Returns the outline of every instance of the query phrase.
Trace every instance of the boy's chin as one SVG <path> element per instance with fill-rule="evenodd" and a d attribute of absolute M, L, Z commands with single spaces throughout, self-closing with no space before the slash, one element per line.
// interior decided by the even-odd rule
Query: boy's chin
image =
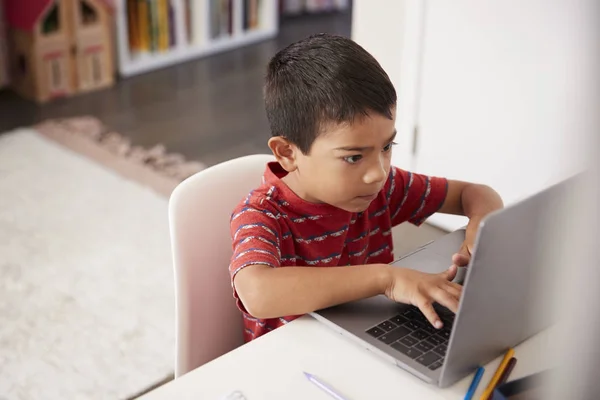
<path fill-rule="evenodd" d="M 348 212 L 357 213 L 363 212 L 367 210 L 369 208 L 370 204 L 371 203 L 363 204 L 355 204 L 349 203 L 351 204 L 346 204 L 342 206 L 338 206 L 338 208 L 340 208 Z"/>

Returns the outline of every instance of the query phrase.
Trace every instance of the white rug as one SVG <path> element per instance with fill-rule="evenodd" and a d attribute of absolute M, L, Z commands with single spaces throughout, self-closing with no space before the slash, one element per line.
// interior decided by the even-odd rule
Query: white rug
<path fill-rule="evenodd" d="M 166 197 L 126 179 L 30 130 L 20 130 L 0 136 L 0 399 L 124 399 L 163 379 L 172 372 L 174 359 L 174 304 L 172 271 L 169 241 Z"/>

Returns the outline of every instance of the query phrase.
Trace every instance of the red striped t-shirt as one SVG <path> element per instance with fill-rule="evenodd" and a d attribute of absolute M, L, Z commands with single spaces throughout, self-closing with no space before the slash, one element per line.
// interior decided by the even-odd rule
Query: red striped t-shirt
<path fill-rule="evenodd" d="M 418 225 L 440 208 L 445 199 L 447 191 L 447 179 L 411 173 L 392 166 L 386 183 L 377 197 L 364 212 L 352 213 L 327 204 L 310 203 L 298 197 L 281 179 L 287 173 L 276 161 L 267 165 L 262 185 L 247 196 L 233 211 L 230 223 L 233 247 L 233 254 L 229 268 L 235 298 L 244 318 L 245 340 L 250 341 L 298 317 L 288 316 L 272 319 L 257 319 L 248 314 L 237 293 L 233 284 L 235 276 L 241 269 L 251 265 L 263 264 L 275 268 L 290 266 L 329 267 L 334 266 L 388 263 L 393 262 L 393 247 L 391 228 L 405 221 Z"/>

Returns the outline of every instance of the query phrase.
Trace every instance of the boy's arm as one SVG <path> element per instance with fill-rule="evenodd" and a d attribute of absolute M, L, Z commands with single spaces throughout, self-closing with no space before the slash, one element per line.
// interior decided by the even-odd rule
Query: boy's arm
<path fill-rule="evenodd" d="M 248 313 L 257 318 L 265 319 L 291 315 L 300 315 L 327 307 L 385 293 L 389 274 L 385 265 L 367 265 L 336 267 L 288 267 L 274 268 L 263 265 L 254 265 L 243 269 L 237 274 L 234 280 L 234 284 L 237 292 Z"/>
<path fill-rule="evenodd" d="M 394 226 L 406 221 L 419 225 L 435 212 L 460 215 L 466 215 L 469 219 L 465 240 L 458 252 L 452 258 L 452 262 L 458 266 L 463 266 L 468 264 L 480 221 L 489 213 L 503 207 L 503 203 L 498 193 L 488 186 L 419 174 L 392 167 L 389 183 L 387 187 L 390 209 Z"/>
<path fill-rule="evenodd" d="M 469 220 L 465 235 L 465 240 L 459 252 L 453 256 L 453 262 L 460 267 L 468 264 L 475 240 L 478 228 L 481 221 L 485 216 L 494 211 L 503 208 L 503 202 L 498 193 L 488 186 L 466 182 L 453 180 L 449 180 L 447 194 L 443 204 L 439 211 L 441 213 L 460 215 L 468 216 Z"/>
<path fill-rule="evenodd" d="M 274 268 L 264 265 L 253 265 L 243 269 L 234 277 L 234 285 L 240 299 L 249 314 L 260 319 L 273 318 L 291 315 L 300 315 L 347 302 L 382 294 L 395 301 L 414 305 L 420 308 L 432 325 L 439 329 L 443 325 L 432 305 L 436 302 L 457 313 L 462 288 L 451 281 L 457 272 L 455 266 L 440 274 L 430 274 L 410 269 L 394 267 L 386 264 L 333 267 L 288 267 Z"/>

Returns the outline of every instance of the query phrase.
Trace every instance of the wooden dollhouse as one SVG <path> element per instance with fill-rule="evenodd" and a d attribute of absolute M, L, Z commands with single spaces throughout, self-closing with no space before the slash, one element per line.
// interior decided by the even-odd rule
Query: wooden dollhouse
<path fill-rule="evenodd" d="M 113 8 L 112 0 L 5 0 L 7 24 L 9 31 L 9 40 L 11 67 L 11 82 L 14 89 L 23 96 L 42 102 L 61 97 L 109 86 L 114 83 L 114 66 L 112 40 Z"/>

